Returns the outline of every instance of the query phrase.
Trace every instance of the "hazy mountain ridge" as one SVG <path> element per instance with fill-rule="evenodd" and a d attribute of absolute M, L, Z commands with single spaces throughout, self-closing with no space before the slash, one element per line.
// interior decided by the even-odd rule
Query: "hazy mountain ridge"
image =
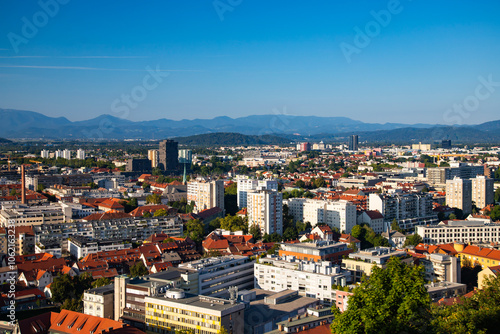
<path fill-rule="evenodd" d="M 278 114 L 270 115 L 254 115 L 236 118 L 221 116 L 210 119 L 177 120 L 163 119 L 136 122 L 109 115 L 102 115 L 88 120 L 72 122 L 63 117 L 53 118 L 31 111 L 0 109 L 0 121 L 2 125 L 1 137 L 10 138 L 82 139 L 96 140 L 103 139 L 155 139 L 183 137 L 212 133 L 235 133 L 254 136 L 272 135 L 293 140 L 326 140 L 339 142 L 345 140 L 349 134 L 357 133 L 360 137 L 360 141 L 379 142 L 425 142 L 446 139 L 461 142 L 484 142 L 489 143 L 500 142 L 500 121 L 493 121 L 473 126 L 439 126 L 421 123 L 412 125 L 397 123 L 368 123 L 344 117 L 295 116 Z"/>

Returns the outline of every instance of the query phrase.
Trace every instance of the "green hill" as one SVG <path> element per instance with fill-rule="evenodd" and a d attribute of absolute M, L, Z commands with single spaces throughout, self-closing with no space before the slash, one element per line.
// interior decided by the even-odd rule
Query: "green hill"
<path fill-rule="evenodd" d="M 245 135 L 237 133 L 210 133 L 208 134 L 203 134 L 184 137 L 177 137 L 173 139 L 182 145 L 195 146 L 231 146 L 240 145 L 244 146 L 255 145 L 272 145 L 289 144 L 291 140 L 273 135 L 263 135 L 259 136 L 255 135 Z"/>

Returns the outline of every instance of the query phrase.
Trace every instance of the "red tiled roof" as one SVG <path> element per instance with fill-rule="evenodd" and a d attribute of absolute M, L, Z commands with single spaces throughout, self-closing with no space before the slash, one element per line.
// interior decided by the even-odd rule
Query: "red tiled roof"
<path fill-rule="evenodd" d="M 500 250 L 498 250 L 487 248 L 471 245 L 467 245 L 461 253 L 462 254 L 466 254 L 475 256 L 479 257 L 488 258 L 500 261 Z"/>
<path fill-rule="evenodd" d="M 121 328 L 125 325 L 121 322 L 89 315 L 67 310 L 61 310 L 59 316 L 55 318 L 50 327 L 50 332 L 55 332 L 73 334 L 89 334 L 100 333 L 105 330 Z"/>
<path fill-rule="evenodd" d="M 109 220 L 117 219 L 130 218 L 131 216 L 132 215 L 123 212 L 119 212 L 109 211 L 108 212 L 102 213 L 95 213 L 90 215 L 83 218 L 84 222 L 85 221 Z"/>
<path fill-rule="evenodd" d="M 383 219 L 384 217 L 379 211 L 375 210 L 367 210 L 366 213 L 370 218 L 371 219 Z"/>
<path fill-rule="evenodd" d="M 162 204 L 158 205 L 150 205 L 140 206 L 130 212 L 130 215 L 134 217 L 142 217 L 145 212 L 148 212 L 152 214 L 157 211 L 163 209 L 169 212 L 172 208 L 167 205 L 163 205 Z"/>

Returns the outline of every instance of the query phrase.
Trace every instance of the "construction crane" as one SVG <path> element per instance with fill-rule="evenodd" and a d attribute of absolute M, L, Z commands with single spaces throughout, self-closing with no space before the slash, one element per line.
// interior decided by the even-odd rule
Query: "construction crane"
<path fill-rule="evenodd" d="M 31 160 L 29 161 L 37 164 L 37 170 L 39 171 L 41 170 L 41 166 L 42 162 L 41 161 Z"/>

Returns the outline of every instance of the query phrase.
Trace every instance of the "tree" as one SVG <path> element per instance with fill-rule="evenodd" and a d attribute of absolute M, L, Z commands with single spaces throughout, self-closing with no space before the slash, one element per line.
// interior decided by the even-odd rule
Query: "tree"
<path fill-rule="evenodd" d="M 320 178 L 315 179 L 314 184 L 316 188 L 318 188 L 325 187 L 326 183 L 326 182 L 323 177 L 318 177 Z"/>
<path fill-rule="evenodd" d="M 161 217 L 166 216 L 168 215 L 168 211 L 164 209 L 159 209 L 154 212 L 153 217 Z"/>
<path fill-rule="evenodd" d="M 416 233 L 410 236 L 405 240 L 404 247 L 411 246 L 416 246 L 423 241 L 421 236 L 418 234 Z"/>
<path fill-rule="evenodd" d="M 221 221 L 220 226 L 222 229 L 231 231 L 235 232 L 236 231 L 242 231 L 246 233 L 248 229 L 248 225 L 242 217 L 238 216 L 234 216 L 228 215 Z"/>
<path fill-rule="evenodd" d="M 145 218 L 147 218 L 152 217 L 151 213 L 148 211 L 144 211 L 142 216 Z"/>
<path fill-rule="evenodd" d="M 260 240 L 262 236 L 261 230 L 259 226 L 256 224 L 252 224 L 249 229 L 249 232 L 252 236 L 255 241 Z"/>
<path fill-rule="evenodd" d="M 500 187 L 496 189 L 494 194 L 494 198 L 495 202 L 500 202 Z"/>
<path fill-rule="evenodd" d="M 186 230 L 187 232 L 187 236 L 192 240 L 197 243 L 201 243 L 203 239 L 204 235 L 204 225 L 199 219 L 195 219 L 193 220 L 189 220 L 185 225 Z"/>
<path fill-rule="evenodd" d="M 77 312 L 81 312 L 83 309 L 82 305 L 82 301 L 79 299 L 71 298 L 67 298 L 63 303 L 61 306 L 61 309 L 64 309 Z"/>
<path fill-rule="evenodd" d="M 300 188 L 304 188 L 305 186 L 305 182 L 301 180 L 299 180 L 295 182 L 295 185 Z"/>
<path fill-rule="evenodd" d="M 92 287 L 95 288 L 105 286 L 110 284 L 111 283 L 110 279 L 105 277 L 101 277 L 92 283 Z"/>
<path fill-rule="evenodd" d="M 10 196 L 16 196 L 17 194 L 17 193 L 16 189 L 11 189 L 10 194 Z"/>
<path fill-rule="evenodd" d="M 373 266 L 369 279 L 365 279 L 361 284 L 353 290 L 353 294 L 349 299 L 349 305 L 346 311 L 342 313 L 335 307 L 331 307 L 335 317 L 331 325 L 332 333 L 428 333 L 431 329 L 429 325 L 431 318 L 430 307 L 431 301 L 424 284 L 424 270 L 422 266 L 407 266 L 398 258 L 391 258 L 385 269 Z"/>
<path fill-rule="evenodd" d="M 451 220 L 457 219 L 457 217 L 454 213 L 450 213 L 452 214 L 449 214 L 448 218 Z"/>
<path fill-rule="evenodd" d="M 401 233 L 403 233 L 403 231 L 399 225 L 397 220 L 395 219 L 397 218 L 394 218 L 391 224 L 391 230 L 393 230 L 397 231 Z"/>
<path fill-rule="evenodd" d="M 490 218 L 494 221 L 500 220 L 500 205 L 495 205 L 497 206 L 494 206 L 490 213 Z"/>
<path fill-rule="evenodd" d="M 156 193 L 151 195 L 146 196 L 146 204 L 157 204 L 155 205 L 161 204 L 161 197 L 157 194 Z"/>
<path fill-rule="evenodd" d="M 142 261 L 138 261 L 131 267 L 130 268 L 130 277 L 138 277 L 143 276 L 149 274 L 149 272 Z"/>
<path fill-rule="evenodd" d="M 228 332 L 223 325 L 222 327 L 221 325 L 221 328 L 218 332 L 218 334 L 228 334 Z"/>
<path fill-rule="evenodd" d="M 286 240 L 294 240 L 298 239 L 298 233 L 296 228 L 292 226 L 286 228 L 283 234 L 283 239 Z"/>

